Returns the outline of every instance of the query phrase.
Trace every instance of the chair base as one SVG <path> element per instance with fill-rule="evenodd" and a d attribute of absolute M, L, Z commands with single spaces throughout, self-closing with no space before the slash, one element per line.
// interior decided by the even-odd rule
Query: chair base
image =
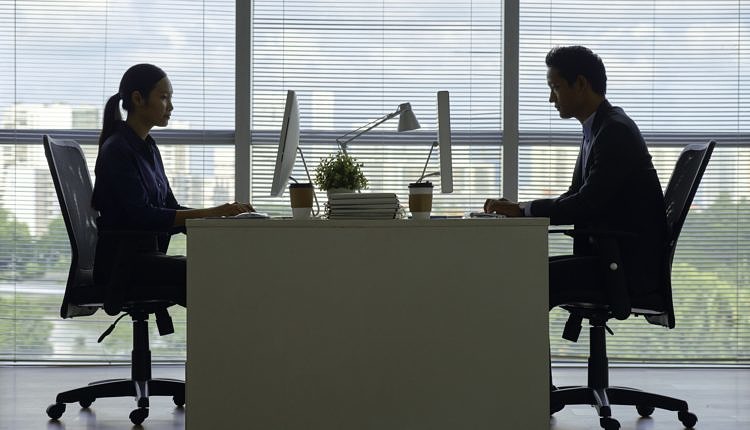
<path fill-rule="evenodd" d="M 137 380 L 127 379 L 115 379 L 93 382 L 86 386 L 59 393 L 56 398 L 56 403 L 47 408 L 47 415 L 54 420 L 59 419 L 65 411 L 65 404 L 78 402 L 83 408 L 87 408 L 97 399 L 111 397 L 135 397 L 137 408 L 130 413 L 130 420 L 137 425 L 141 424 L 148 415 L 149 397 L 154 396 L 172 396 L 175 406 L 182 407 L 185 403 L 185 383 L 180 379 L 164 379 Z"/>
<path fill-rule="evenodd" d="M 626 387 L 614 387 L 594 388 L 586 386 L 567 386 L 550 392 L 550 411 L 552 415 L 568 405 L 590 405 L 595 407 L 600 417 L 600 425 L 606 430 L 616 430 L 620 428 L 619 423 L 611 417 L 611 405 L 630 405 L 635 406 L 641 416 L 646 417 L 650 416 L 656 408 L 678 412 L 678 418 L 686 428 L 691 428 L 697 423 L 697 417 L 688 411 L 688 404 L 683 400 Z"/>

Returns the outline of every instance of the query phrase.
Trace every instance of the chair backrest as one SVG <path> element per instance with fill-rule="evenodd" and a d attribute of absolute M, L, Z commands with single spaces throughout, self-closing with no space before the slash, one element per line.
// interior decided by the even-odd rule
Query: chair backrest
<path fill-rule="evenodd" d="M 668 240 L 666 253 L 668 258 L 666 266 L 665 280 L 664 301 L 667 305 L 668 315 L 668 322 L 659 321 L 659 325 L 665 325 L 672 329 L 675 325 L 671 285 L 671 267 L 678 238 L 699 185 L 716 144 L 715 140 L 704 144 L 691 144 L 684 148 L 678 159 L 665 192 L 665 201 L 668 235 Z M 648 321 L 656 324 L 659 318 L 650 318 L 646 315 Z"/>
<path fill-rule="evenodd" d="M 93 189 L 85 157 L 78 143 L 73 140 L 54 139 L 46 134 L 43 139 L 45 153 L 71 246 L 72 258 L 61 313 L 62 318 L 94 314 L 100 306 L 81 306 L 72 300 L 76 295 L 77 289 L 93 289 L 93 268 L 97 237 L 96 219 L 99 213 L 91 207 Z"/>
<path fill-rule="evenodd" d="M 670 267 L 672 262 L 677 241 L 692 202 L 716 144 L 714 140 L 704 144 L 691 144 L 684 148 L 679 157 L 665 192 L 665 201 L 668 231 L 668 246 Z"/>

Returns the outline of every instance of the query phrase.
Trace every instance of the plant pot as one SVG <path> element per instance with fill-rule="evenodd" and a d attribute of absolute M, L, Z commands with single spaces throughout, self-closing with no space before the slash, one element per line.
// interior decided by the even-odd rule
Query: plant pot
<path fill-rule="evenodd" d="M 330 201 L 330 197 L 332 194 L 347 193 L 351 193 L 355 192 L 354 190 L 345 188 L 331 188 L 326 191 L 329 199 Z"/>

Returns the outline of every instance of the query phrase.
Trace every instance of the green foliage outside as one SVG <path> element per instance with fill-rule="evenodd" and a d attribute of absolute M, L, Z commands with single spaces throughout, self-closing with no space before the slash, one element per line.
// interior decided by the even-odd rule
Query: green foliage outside
<path fill-rule="evenodd" d="M 323 158 L 315 170 L 314 182 L 320 189 L 325 191 L 336 188 L 348 189 L 356 191 L 367 188 L 368 182 L 362 171 L 363 164 L 358 162 L 355 158 L 339 150 L 336 154 L 328 158 Z"/>
<path fill-rule="evenodd" d="M 672 275 L 677 327 L 671 330 L 647 324 L 643 318 L 631 318 L 625 321 L 612 321 L 610 325 L 617 335 L 608 337 L 608 347 L 611 358 L 635 361 L 642 360 L 644 351 L 667 360 L 703 361 L 701 360 L 750 363 L 750 338 L 739 333 L 750 328 L 750 253 L 745 249 L 750 241 L 750 201 L 731 202 L 727 196 L 722 196 L 709 207 L 694 208 L 689 215 L 678 245 Z M 58 317 L 69 261 L 69 245 L 62 218 L 51 221 L 47 234 L 34 238 L 26 225 L 12 218 L 7 211 L 0 209 L 0 284 L 13 286 L 21 279 L 27 284 L 59 287 L 59 294 L 29 294 L 22 290 L 0 293 L 0 357 L 14 357 L 28 359 L 53 353 L 56 327 L 62 327 L 66 333 L 76 333 L 72 342 L 66 334 L 62 335 L 70 350 L 82 357 L 106 356 L 111 360 L 128 360 L 132 344 L 132 330 L 128 318 L 123 319 L 116 330 L 101 344 L 96 344 L 97 338 L 114 320 L 101 312 L 91 317 L 63 320 Z M 185 309 L 176 306 L 169 309 L 175 324 L 175 334 L 158 337 L 154 322 L 150 323 L 152 352 L 155 359 L 184 359 L 186 334 Z M 567 312 L 554 309 L 550 314 L 552 356 L 567 359 L 585 359 L 588 354 L 587 326 L 582 332 L 581 341 L 573 343 L 559 339 Z M 185 254 L 185 235 L 173 236 L 170 254 Z M 715 245 L 706 246 L 706 240 Z"/>
<path fill-rule="evenodd" d="M 750 362 L 750 339 L 739 335 L 738 330 L 750 330 L 750 254 L 739 251 L 750 242 L 750 201 L 732 202 L 728 195 L 722 195 L 707 208 L 693 208 L 687 218 L 678 242 L 672 270 L 672 285 L 676 324 L 673 330 L 651 325 L 642 318 L 630 318 L 624 321 L 611 321 L 609 325 L 615 333 L 615 337 L 607 335 L 608 349 L 611 356 L 626 360 L 641 361 L 643 351 L 658 351 L 660 356 L 694 362 L 707 361 Z M 571 343 L 560 338 L 568 313 L 556 308 L 550 314 L 551 353 L 555 357 L 586 359 L 588 355 L 588 327 L 584 325 L 579 343 Z M 637 337 L 637 343 L 632 343 L 637 331 L 648 332 L 646 336 Z M 706 239 L 717 245 L 706 247 Z M 687 339 L 700 340 L 696 343 L 686 343 Z"/>
<path fill-rule="evenodd" d="M 116 329 L 100 344 L 95 341 L 114 320 L 102 311 L 92 316 L 62 320 L 59 316 L 59 310 L 62 299 L 62 290 L 59 295 L 22 294 L 8 295 L 0 295 L 0 357 L 22 360 L 32 360 L 49 358 L 59 360 L 89 360 L 101 356 L 106 356 L 108 360 L 129 362 L 132 346 L 132 325 L 128 317 L 123 318 L 118 324 Z M 184 360 L 186 336 L 185 319 L 185 309 L 176 305 L 168 310 L 174 321 L 175 334 L 160 337 L 153 318 L 149 320 L 150 340 L 150 348 L 155 359 L 169 359 Z M 56 336 L 60 336 L 65 342 L 57 345 L 57 355 L 53 356 L 54 350 L 53 343 Z M 53 327 L 57 327 L 58 334 L 53 334 Z M 76 334 L 74 339 L 69 339 L 70 333 Z"/>
<path fill-rule="evenodd" d="M 32 237 L 26 224 L 12 217 L 7 210 L 0 209 L 0 250 L 14 250 L 10 252 L 0 252 L 0 280 L 12 280 L 15 276 L 30 279 L 42 277 L 46 273 L 51 271 L 66 270 L 69 259 L 69 243 L 63 220 L 61 217 L 50 222 L 47 229 L 47 233 L 37 238 Z"/>
<path fill-rule="evenodd" d="M 69 344 L 59 359 L 74 359 L 78 357 L 93 357 L 105 355 L 110 359 L 128 361 L 132 347 L 132 326 L 127 316 L 119 323 L 117 329 L 100 344 L 96 344 L 96 338 L 115 320 L 101 311 L 91 317 L 61 320 L 59 312 L 70 262 L 70 245 L 62 216 L 52 220 L 43 235 L 36 238 L 31 236 L 27 225 L 11 217 L 7 211 L 0 209 L 0 281 L 13 287 L 18 280 L 35 281 L 40 285 L 59 287 L 59 294 L 27 293 L 23 291 L 0 292 L 0 358 L 15 359 L 35 359 L 49 357 L 55 352 L 49 338 L 54 338 L 53 326 L 61 327 L 63 331 L 77 333 L 72 342 L 65 333 L 61 334 Z M 154 357 L 184 359 L 186 335 L 184 308 L 176 306 L 169 309 L 175 323 L 175 333 L 167 336 L 159 336 L 154 320 L 149 326 L 151 333 L 151 349 Z M 185 235 L 175 235 L 170 246 L 170 254 L 185 254 Z"/>
<path fill-rule="evenodd" d="M 44 319 L 50 315 L 44 315 L 45 303 L 49 298 L 37 295 L 7 295 L 0 295 L 0 356 L 13 353 L 20 355 L 26 354 L 33 355 L 47 355 L 52 353 L 52 346 L 49 340 L 53 325 L 50 321 Z M 19 310 L 21 314 L 14 312 L 15 308 Z"/>
<path fill-rule="evenodd" d="M 33 269 L 33 246 L 31 246 L 31 237 L 28 226 L 12 217 L 7 210 L 0 208 L 0 280 L 5 279 L 9 279 L 13 272 L 17 272 L 22 275 L 33 274 L 28 271 Z M 10 252 L 7 250 L 15 250 Z"/>

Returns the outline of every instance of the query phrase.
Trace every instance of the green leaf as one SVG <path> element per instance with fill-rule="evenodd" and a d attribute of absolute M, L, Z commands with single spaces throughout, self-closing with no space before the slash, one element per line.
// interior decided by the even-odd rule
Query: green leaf
<path fill-rule="evenodd" d="M 346 188 L 354 190 L 367 189 L 368 182 L 362 170 L 364 163 L 358 163 L 356 159 L 338 150 L 338 152 L 326 158 L 321 159 L 315 170 L 314 181 L 317 186 L 322 190 L 328 190 L 332 188 Z"/>

